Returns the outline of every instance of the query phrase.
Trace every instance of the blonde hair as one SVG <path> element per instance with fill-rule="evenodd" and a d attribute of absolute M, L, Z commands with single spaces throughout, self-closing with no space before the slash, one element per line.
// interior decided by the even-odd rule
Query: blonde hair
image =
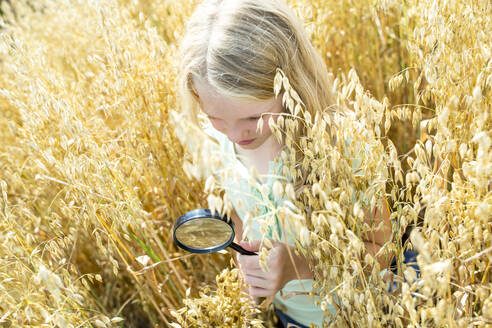
<path fill-rule="evenodd" d="M 320 55 L 312 45 L 306 32 L 297 16 L 282 0 L 204 0 L 196 9 L 187 24 L 187 31 L 181 43 L 180 55 L 182 59 L 180 69 L 179 87 L 183 111 L 188 114 L 190 119 L 196 122 L 199 109 L 198 97 L 193 84 L 195 80 L 205 81 L 220 94 L 232 97 L 265 100 L 274 97 L 274 80 L 278 67 L 282 70 L 292 86 L 298 93 L 307 111 L 314 115 L 317 111 L 324 111 L 334 104 L 332 93 L 332 83 L 325 64 Z"/>

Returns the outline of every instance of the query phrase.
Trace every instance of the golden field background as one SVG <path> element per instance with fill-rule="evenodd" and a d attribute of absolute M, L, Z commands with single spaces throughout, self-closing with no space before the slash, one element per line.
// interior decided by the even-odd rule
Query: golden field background
<path fill-rule="evenodd" d="M 208 205 L 204 182 L 183 171 L 182 164 L 194 156 L 179 142 L 168 116 L 179 109 L 174 82 L 179 69 L 176 45 L 196 1 L 103 0 L 99 1 L 40 0 L 3 2 L 0 36 L 0 325 L 7 327 L 167 327 L 177 320 L 172 314 L 185 306 L 207 313 L 198 301 L 207 297 L 225 307 L 211 319 L 201 318 L 202 325 L 224 322 L 231 326 L 262 325 L 253 319 L 255 311 L 238 291 L 234 273 L 222 272 L 217 279 L 219 287 L 217 294 L 201 287 L 215 286 L 216 277 L 229 263 L 228 254 L 191 256 L 176 249 L 170 234 L 173 221 L 183 212 Z M 327 1 L 291 0 L 331 71 L 338 77 L 340 92 L 350 99 L 351 68 L 355 70 L 364 89 L 385 106 L 384 117 L 381 134 L 394 143 L 404 170 L 404 181 L 394 178 L 412 204 L 408 209 L 427 209 L 419 222 L 420 232 L 412 241 L 417 249 L 428 249 L 419 256 L 423 285 L 401 283 L 403 294 L 393 295 L 386 308 L 373 313 L 370 324 L 355 316 L 335 322 L 334 326 L 449 327 L 483 327 L 492 325 L 491 261 L 492 165 L 491 137 L 492 63 L 492 5 L 487 1 Z M 411 216 L 396 202 L 391 203 L 395 220 L 408 223 Z M 356 301 L 342 311 L 349 313 L 360 306 Z M 181 326 L 192 325 L 192 319 L 181 319 Z"/>

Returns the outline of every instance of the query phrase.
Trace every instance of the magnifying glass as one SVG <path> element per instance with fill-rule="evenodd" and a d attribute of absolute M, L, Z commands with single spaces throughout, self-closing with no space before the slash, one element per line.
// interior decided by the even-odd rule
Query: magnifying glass
<path fill-rule="evenodd" d="M 257 253 L 248 251 L 233 241 L 235 235 L 233 222 L 215 212 L 213 213 L 208 209 L 198 209 L 186 213 L 178 218 L 173 228 L 173 238 L 175 243 L 181 248 L 187 251 L 195 253 L 211 253 L 219 251 L 227 247 L 231 248 L 243 255 L 257 255 Z"/>

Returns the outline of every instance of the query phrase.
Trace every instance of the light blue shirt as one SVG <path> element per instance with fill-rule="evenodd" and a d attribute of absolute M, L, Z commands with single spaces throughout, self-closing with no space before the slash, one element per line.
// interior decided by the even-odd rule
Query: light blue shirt
<path fill-rule="evenodd" d="M 237 172 L 237 180 L 233 178 L 226 178 L 221 182 L 237 213 L 243 222 L 249 212 L 253 218 L 246 236 L 250 240 L 262 240 L 261 226 L 257 219 L 268 215 L 272 215 L 271 210 L 282 206 L 283 200 L 275 201 L 273 195 L 273 185 L 276 180 L 282 178 L 279 174 L 281 170 L 281 164 L 279 160 L 269 162 L 269 171 L 263 184 L 268 187 L 268 195 L 267 200 L 255 186 L 247 181 L 251 180 L 250 172 L 238 158 L 235 151 L 233 143 L 229 141 L 225 135 L 211 128 L 205 132 L 218 141 L 226 169 L 231 169 Z M 321 301 L 319 297 L 311 297 L 308 293 L 313 291 L 313 279 L 307 279 L 289 281 L 275 297 L 274 304 L 286 314 L 303 325 L 309 326 L 315 324 L 321 327 L 325 313 L 320 307 L 315 305 L 316 300 Z M 282 230 L 277 219 L 275 226 L 269 226 L 265 238 L 272 238 L 275 230 L 283 241 Z M 333 305 L 328 305 L 326 310 L 335 315 L 336 311 Z M 290 236 L 286 236 L 290 245 L 294 242 Z M 295 293 L 303 293 L 300 295 Z"/>

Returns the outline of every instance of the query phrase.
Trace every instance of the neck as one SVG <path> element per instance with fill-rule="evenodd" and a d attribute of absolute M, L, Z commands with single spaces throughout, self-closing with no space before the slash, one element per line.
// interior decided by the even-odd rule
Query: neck
<path fill-rule="evenodd" d="M 262 145 L 255 149 L 243 149 L 239 146 L 235 146 L 238 153 L 244 156 L 257 158 L 259 157 L 267 159 L 270 161 L 274 159 L 280 152 L 283 146 L 282 144 L 278 143 L 275 137 L 272 136 L 266 140 Z"/>
<path fill-rule="evenodd" d="M 243 149 L 239 146 L 235 145 L 236 153 L 239 155 L 240 159 L 247 168 L 255 167 L 260 174 L 267 174 L 268 172 L 269 162 L 275 159 L 275 158 L 280 152 L 283 146 L 283 145 L 278 143 L 276 139 L 271 135 L 262 145 L 255 149 L 251 150 Z"/>

